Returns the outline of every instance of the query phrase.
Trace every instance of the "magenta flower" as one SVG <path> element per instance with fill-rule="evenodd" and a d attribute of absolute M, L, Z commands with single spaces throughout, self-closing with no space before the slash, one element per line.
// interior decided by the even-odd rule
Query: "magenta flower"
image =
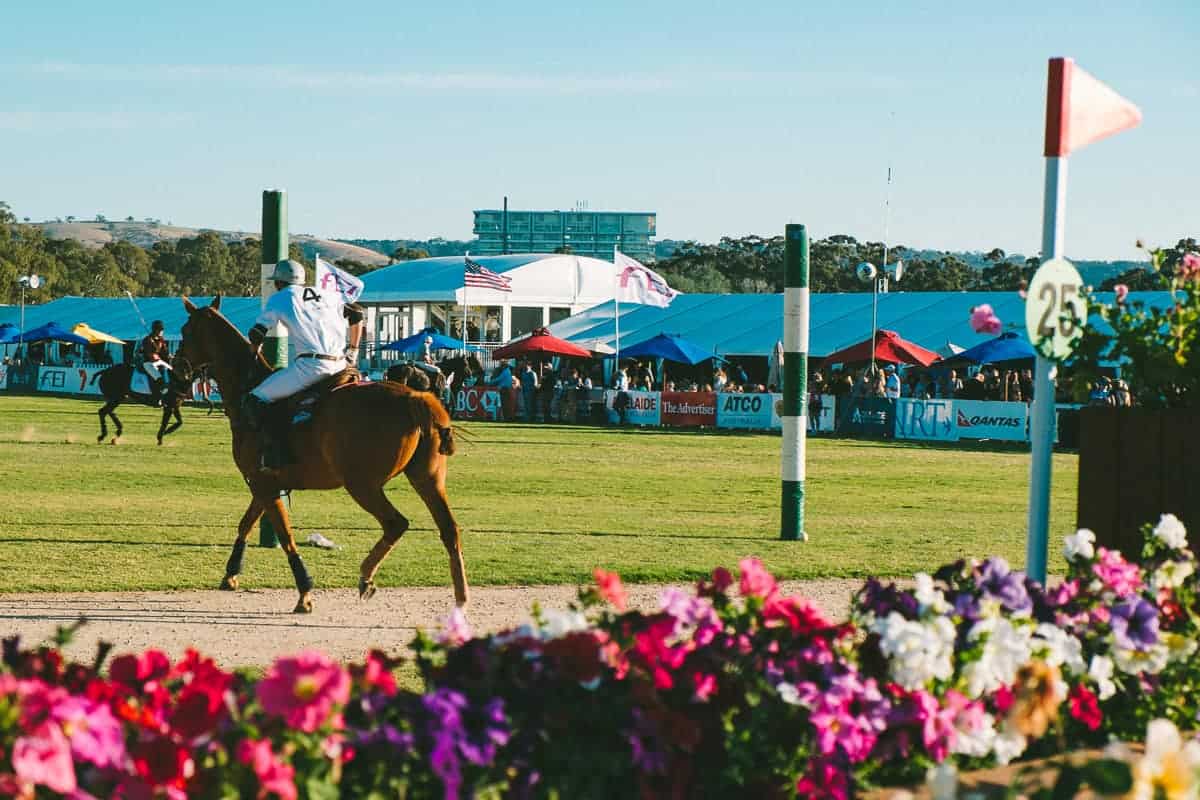
<path fill-rule="evenodd" d="M 957 709 L 949 708 L 944 710 L 940 708 L 937 698 L 925 691 L 917 690 L 912 696 L 916 703 L 922 728 L 922 741 L 929 755 L 937 762 L 942 762 L 949 754 L 956 740 L 957 730 L 954 723 Z"/>
<path fill-rule="evenodd" d="M 1193 253 L 1188 253 L 1183 256 L 1180 271 L 1182 277 L 1188 279 L 1200 277 L 1200 255 Z"/>
<path fill-rule="evenodd" d="M 296 656 L 277 659 L 257 686 L 257 696 L 266 712 L 283 718 L 288 726 L 311 734 L 328 720 L 335 706 L 344 705 L 349 699 L 350 677 L 342 667 L 321 653 L 314 651 L 305 651 Z"/>
<path fill-rule="evenodd" d="M 756 558 L 746 558 L 739 561 L 740 575 L 740 593 L 744 596 L 754 596 L 766 598 L 773 596 L 777 591 L 777 587 L 774 577 L 765 568 L 760 560 Z"/>
<path fill-rule="evenodd" d="M 1002 323 L 990 304 L 982 304 L 971 309 L 970 323 L 972 328 L 976 333 L 999 334 L 1002 329 Z"/>
<path fill-rule="evenodd" d="M 1094 573 L 1108 589 L 1112 591 L 1116 597 L 1121 598 L 1128 596 L 1136 592 L 1141 588 L 1142 580 L 1140 568 L 1135 564 L 1131 564 L 1124 559 L 1120 552 L 1101 547 L 1098 551 L 1098 560 L 1093 566 Z"/>
<path fill-rule="evenodd" d="M 72 754 L 76 758 L 100 767 L 121 767 L 124 762 L 126 753 L 122 725 L 112 714 L 108 706 L 85 698 L 72 696 L 57 704 L 51 712 L 51 719 L 59 724 L 69 740 Z"/>
<path fill-rule="evenodd" d="M 238 744 L 237 757 L 241 763 L 251 766 L 260 784 L 259 798 L 265 799 L 273 794 L 281 800 L 297 800 L 298 793 L 294 781 L 294 767 L 284 763 L 274 756 L 269 740 L 254 741 L 243 740 Z"/>
<path fill-rule="evenodd" d="M 1129 293 L 1129 287 L 1125 284 L 1115 284 L 1114 289 L 1116 302 L 1119 304 L 1125 303 Z"/>
<path fill-rule="evenodd" d="M 14 772 L 21 780 L 36 785 L 43 785 L 56 793 L 67 794 L 76 791 L 77 785 L 70 745 L 61 728 L 52 722 L 45 722 L 28 735 L 20 737 L 13 743 L 11 759 Z"/>

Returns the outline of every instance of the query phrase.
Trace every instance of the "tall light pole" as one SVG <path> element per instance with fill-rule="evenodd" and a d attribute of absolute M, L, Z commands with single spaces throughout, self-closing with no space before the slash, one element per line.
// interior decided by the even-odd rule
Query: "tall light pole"
<path fill-rule="evenodd" d="M 20 305 L 20 324 L 18 332 L 18 346 L 17 351 L 20 355 L 22 360 L 22 366 L 24 367 L 27 357 L 23 350 L 23 334 L 25 326 L 24 321 L 25 299 L 25 293 L 26 287 L 35 290 L 39 288 L 41 284 L 41 277 L 35 274 L 19 277 L 18 282 L 21 286 Z"/>

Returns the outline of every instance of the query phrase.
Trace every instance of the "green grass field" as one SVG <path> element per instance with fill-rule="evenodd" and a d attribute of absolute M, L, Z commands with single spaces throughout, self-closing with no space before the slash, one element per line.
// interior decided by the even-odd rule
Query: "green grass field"
<path fill-rule="evenodd" d="M 449 494 L 463 533 L 469 577 L 473 584 L 584 583 L 595 566 L 618 570 L 629 582 L 688 581 L 749 554 L 759 556 L 779 575 L 790 578 L 911 574 L 962 556 L 1005 555 L 1015 566 L 1023 563 L 1029 455 L 1015 450 L 962 449 L 824 439 L 809 442 L 807 543 L 778 541 L 778 436 L 750 434 L 711 434 L 475 423 L 450 465 Z M 158 411 L 132 405 L 120 408 L 126 434 L 120 446 L 96 445 L 98 401 L 0 396 L 0 591 L 216 588 L 248 494 L 229 454 L 229 430 L 225 417 L 185 408 L 185 426 L 161 447 L 154 445 Z M 319 587 L 356 585 L 358 565 L 379 534 L 376 523 L 340 491 L 294 494 L 292 516 L 300 540 L 317 530 L 342 546 L 337 551 L 302 550 Z M 380 586 L 449 585 L 447 562 L 428 513 L 402 477 L 388 489 L 393 501 L 414 524 L 380 571 Z M 1051 570 L 1062 568 L 1058 544 L 1074 523 L 1077 457 L 1056 454 L 1052 519 Z M 250 588 L 293 585 L 281 553 L 251 547 L 245 562 L 243 585 Z"/>

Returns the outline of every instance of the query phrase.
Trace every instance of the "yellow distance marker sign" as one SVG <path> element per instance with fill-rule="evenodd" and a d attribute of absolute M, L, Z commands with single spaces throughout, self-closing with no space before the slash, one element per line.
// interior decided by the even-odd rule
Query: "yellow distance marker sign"
<path fill-rule="evenodd" d="M 1028 336 L 1035 349 L 1047 359 L 1058 362 L 1069 356 L 1074 342 L 1083 334 L 1087 319 L 1087 304 L 1082 296 L 1083 282 L 1078 270 L 1067 259 L 1055 258 L 1042 265 L 1034 275 L 1029 287 L 1026 300 L 1026 323 Z"/>

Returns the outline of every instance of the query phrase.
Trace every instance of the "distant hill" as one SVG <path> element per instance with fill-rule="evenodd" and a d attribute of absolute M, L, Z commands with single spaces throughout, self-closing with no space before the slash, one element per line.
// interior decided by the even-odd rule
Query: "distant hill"
<path fill-rule="evenodd" d="M 36 223 L 50 239 L 73 239 L 90 248 L 97 249 L 112 241 L 125 241 L 149 249 L 157 242 L 191 238 L 208 229 L 167 225 L 154 221 L 79 221 L 73 222 L 50 222 Z M 317 252 L 330 261 L 347 259 L 378 266 L 388 264 L 390 260 L 387 255 L 375 250 L 340 241 L 324 239 L 304 234 L 290 234 L 290 240 L 301 247 L 306 257 L 310 258 Z M 229 242 L 261 237 L 258 232 L 213 230 L 223 241 Z"/>
<path fill-rule="evenodd" d="M 448 240 L 438 237 L 428 239 L 340 239 L 336 241 L 363 248 L 368 249 L 384 255 L 389 255 L 400 248 L 404 248 L 425 250 L 432 257 L 462 255 L 470 250 L 477 240 Z"/>

